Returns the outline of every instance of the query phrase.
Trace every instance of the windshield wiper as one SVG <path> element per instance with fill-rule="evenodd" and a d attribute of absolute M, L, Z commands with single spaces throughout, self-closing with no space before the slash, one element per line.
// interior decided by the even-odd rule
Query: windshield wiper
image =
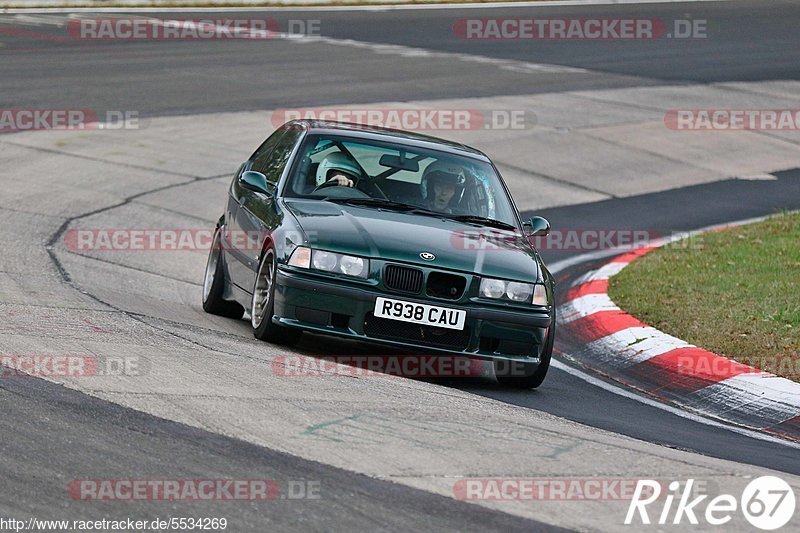
<path fill-rule="evenodd" d="M 445 214 L 443 216 L 449 219 L 462 222 L 479 224 L 487 226 L 491 226 L 502 229 L 513 230 L 515 231 L 519 229 L 511 224 L 497 220 L 475 215 L 451 215 Z"/>
<path fill-rule="evenodd" d="M 444 216 L 442 213 L 430 210 L 417 205 L 404 203 L 380 198 L 324 198 L 328 201 L 353 205 L 373 206 L 420 214 L 440 217 Z"/>
<path fill-rule="evenodd" d="M 384 207 L 389 207 L 401 209 L 412 209 L 418 207 L 413 205 L 399 202 L 395 202 L 387 199 L 370 197 L 368 198 L 338 198 L 326 197 L 325 200 L 336 203 L 343 203 L 347 204 L 371 206 Z"/>
<path fill-rule="evenodd" d="M 331 202 L 355 205 L 372 206 L 398 210 L 401 211 L 463 222 L 477 224 L 515 231 L 518 229 L 516 226 L 497 220 L 474 215 L 453 215 L 429 209 L 416 205 L 399 202 L 381 198 L 331 198 L 329 197 L 324 199 Z"/>

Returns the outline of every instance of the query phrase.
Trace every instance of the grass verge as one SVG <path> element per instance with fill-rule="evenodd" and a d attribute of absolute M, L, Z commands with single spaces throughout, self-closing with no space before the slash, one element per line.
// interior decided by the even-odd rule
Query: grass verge
<path fill-rule="evenodd" d="M 702 235 L 658 249 L 632 263 L 610 281 L 609 294 L 616 304 L 645 323 L 690 343 L 741 362 L 800 382 L 800 213 L 778 215 L 758 223 Z"/>

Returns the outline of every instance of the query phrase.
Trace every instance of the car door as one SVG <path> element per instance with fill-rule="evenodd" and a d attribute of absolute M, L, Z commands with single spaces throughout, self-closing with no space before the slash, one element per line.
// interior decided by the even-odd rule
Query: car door
<path fill-rule="evenodd" d="M 268 154 L 272 151 L 286 131 L 286 126 L 277 130 L 265 140 L 248 161 L 241 165 L 234 176 L 230 186 L 225 213 L 225 223 L 223 235 L 223 250 L 229 278 L 233 283 L 249 291 L 248 270 L 248 246 L 242 242 L 243 233 L 238 223 L 237 218 L 241 204 L 245 199 L 244 194 L 249 191 L 242 186 L 240 181 L 242 173 L 250 169 L 254 160 Z"/>
<path fill-rule="evenodd" d="M 266 236 L 277 228 L 281 221 L 281 215 L 278 211 L 276 197 L 278 182 L 301 135 L 303 130 L 296 126 L 288 126 L 282 131 L 280 136 L 275 142 L 256 153 L 248 170 L 259 172 L 265 175 L 267 182 L 273 190 L 273 194 L 264 194 L 243 188 L 237 179 L 235 187 L 235 194 L 238 200 L 238 207 L 234 215 L 232 227 L 240 234 L 233 247 L 237 254 L 238 268 L 237 272 L 232 272 L 232 281 L 244 289 L 251 293 L 260 256 L 261 244 Z"/>

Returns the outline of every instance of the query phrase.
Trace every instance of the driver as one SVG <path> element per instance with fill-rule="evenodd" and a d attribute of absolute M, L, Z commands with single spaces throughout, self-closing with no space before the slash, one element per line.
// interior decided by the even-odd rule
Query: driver
<path fill-rule="evenodd" d="M 421 181 L 421 193 L 426 202 L 428 208 L 445 213 L 452 213 L 452 207 L 458 205 L 464 194 L 466 178 L 464 170 L 460 166 L 441 160 L 432 163 L 426 168 Z"/>
<path fill-rule="evenodd" d="M 319 187 L 326 183 L 336 184 L 340 186 L 353 187 L 354 185 L 361 176 L 361 172 L 357 163 L 349 156 L 341 152 L 336 152 L 326 156 L 318 166 L 316 174 L 316 186 Z"/>

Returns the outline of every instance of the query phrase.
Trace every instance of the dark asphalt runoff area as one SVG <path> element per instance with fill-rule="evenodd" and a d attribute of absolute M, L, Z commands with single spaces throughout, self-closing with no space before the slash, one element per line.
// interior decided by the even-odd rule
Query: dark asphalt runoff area
<path fill-rule="evenodd" d="M 513 531 L 566 531 L 555 527 L 344 470 L 144 414 L 37 378 L 3 379 L 0 385 L 0 425 L 2 462 L 0 478 L 4 481 L 0 490 L 1 516 L 36 517 L 40 519 L 79 520 L 106 518 L 110 520 L 146 520 L 204 516 L 228 519 L 228 531 L 400 531 L 404 530 Z M 139 479 L 198 479 L 271 480 L 278 481 L 283 498 L 266 501 L 204 501 L 201 506 L 194 502 L 134 501 L 86 501 L 66 497 L 68 484 L 74 480 L 99 479 Z M 290 498 L 289 483 L 302 488 L 302 495 L 315 494 L 315 498 Z"/>
<path fill-rule="evenodd" d="M 9 13 L 0 16 L 0 108 L 57 108 L 138 109 L 144 117 L 289 107 L 520 94 L 653 85 L 765 80 L 798 80 L 800 76 L 800 3 L 776 0 L 550 8 L 547 16 L 696 18 L 709 20 L 709 39 L 648 42 L 468 42 L 454 36 L 451 27 L 457 18 L 534 16 L 525 8 L 414 10 L 371 12 L 349 11 L 280 10 L 267 14 L 281 21 L 291 18 L 320 19 L 323 36 L 590 69 L 586 74 L 541 73 L 535 77 L 510 71 L 495 71 L 488 77 L 480 63 L 442 61 L 440 70 L 430 73 L 397 56 L 375 54 L 368 64 L 353 62 L 354 51 L 333 45 L 321 56 L 319 50 L 284 42 L 64 42 L 65 30 L 54 26 L 17 26 Z M 279 500 L 266 507 L 251 503 L 218 503 L 204 506 L 203 515 L 229 516 L 239 530 L 265 531 L 312 530 L 543 530 L 545 525 L 389 482 L 381 481 L 150 416 L 37 379 L 0 380 L 0 455 L 0 499 L 4 512 L 45 517 L 87 514 L 152 517 L 166 514 L 167 506 L 156 502 L 131 504 L 83 503 L 64 499 L 66 481 L 85 475 L 90 464 L 99 479 L 136 472 L 144 479 L 168 471 L 181 478 L 263 477 L 267 479 L 326 479 L 324 498 L 293 505 Z M 525 393 L 462 383 L 446 384 L 521 407 L 527 407 L 646 441 L 800 475 L 797 450 L 688 420 L 593 386 L 565 372 L 551 369 L 544 389 Z M 538 211 L 556 227 L 640 228 L 679 232 L 800 207 L 800 170 L 779 173 L 777 181 L 728 180 L 690 188 Z M 172 503 L 168 511 L 175 517 L 192 510 Z M 551 263 L 574 254 L 544 252 Z M 263 12 L 235 12 L 230 17 L 265 16 Z M 202 14 L 182 13 L 187 18 Z"/>
<path fill-rule="evenodd" d="M 797 29 L 800 24 L 800 3 L 782 0 L 760 1 L 581 6 L 547 8 L 548 17 L 638 17 L 671 20 L 707 19 L 707 38 L 574 42 L 465 40 L 456 36 L 451 26 L 459 19 L 470 17 L 510 17 L 541 16 L 541 8 L 499 8 L 475 10 L 401 10 L 380 12 L 292 10 L 213 12 L 214 17 L 277 19 L 281 29 L 287 29 L 287 19 L 318 20 L 322 36 L 372 43 L 393 44 L 438 51 L 592 69 L 589 74 L 540 73 L 536 76 L 494 69 L 490 77 L 482 64 L 443 60 L 434 71 L 397 56 L 376 54 L 370 61 L 354 62 L 354 50 L 334 45 L 323 52 L 277 40 L 257 41 L 153 41 L 143 42 L 75 41 L 63 26 L 15 26 L 8 15 L 0 15 L 1 106 L 140 110 L 142 116 L 394 101 L 491 96 L 654 85 L 800 78 L 800 48 L 797 44 Z M 161 17 L 201 18 L 204 13 L 152 14 Z"/>

